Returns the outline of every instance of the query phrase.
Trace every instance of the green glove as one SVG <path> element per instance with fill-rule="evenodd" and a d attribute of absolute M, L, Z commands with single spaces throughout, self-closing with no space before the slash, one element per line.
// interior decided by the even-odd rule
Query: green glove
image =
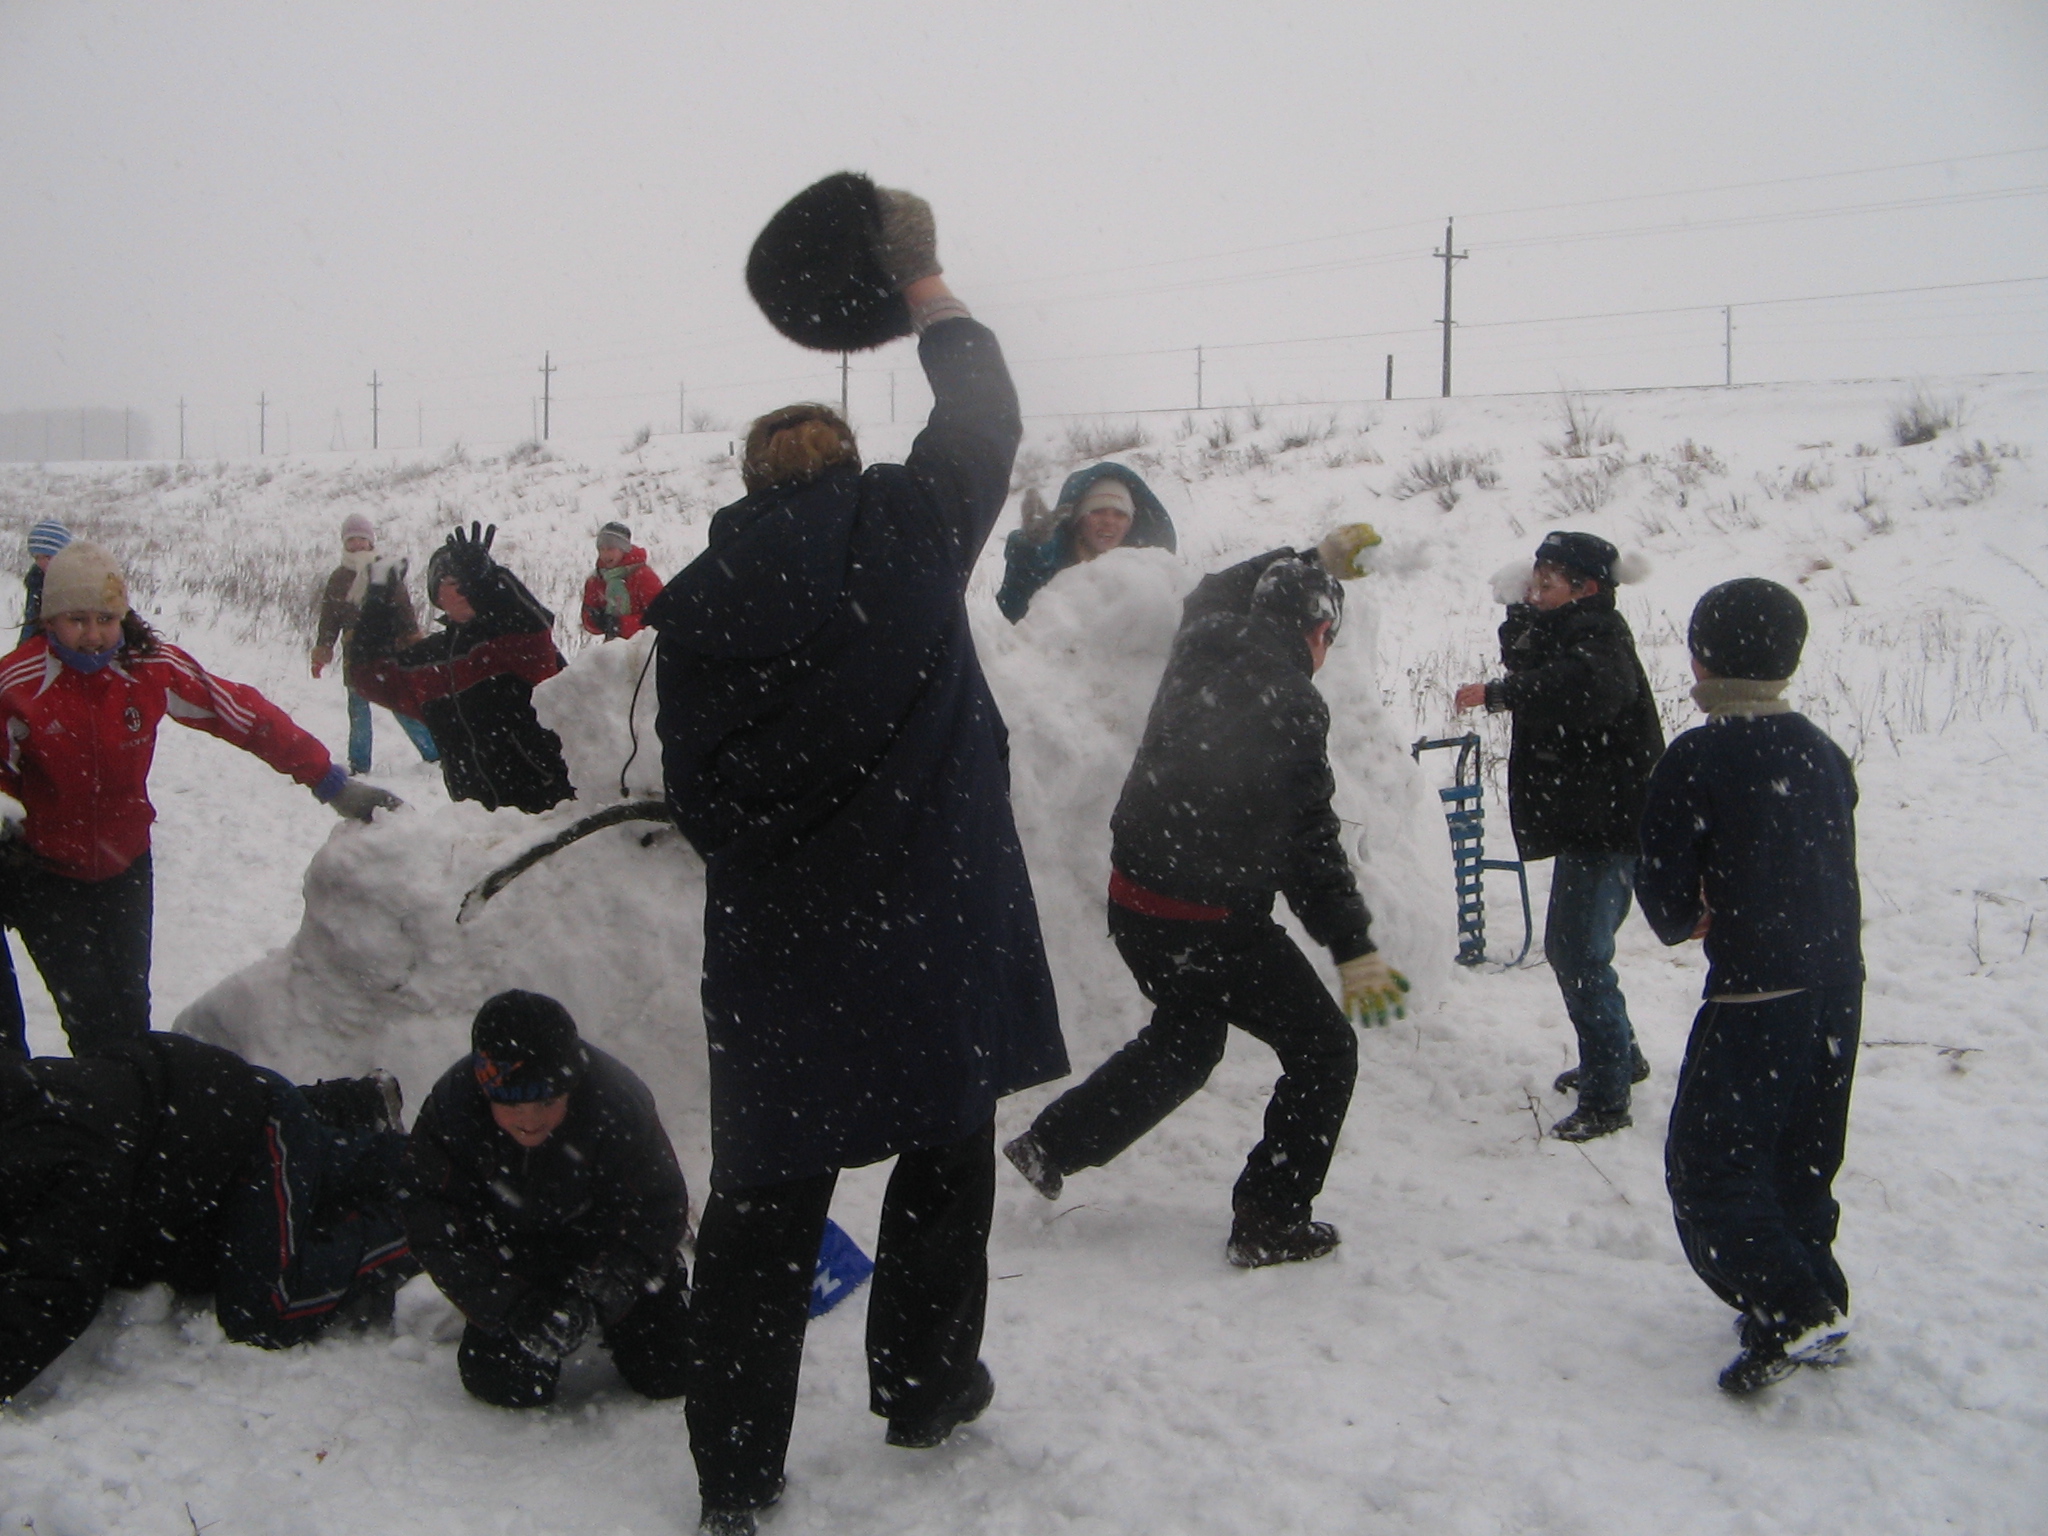
<path fill-rule="evenodd" d="M 1389 1022 L 1389 1014 L 1396 1019 L 1405 1019 L 1404 995 L 1410 991 L 1410 982 L 1400 973 L 1390 968 L 1380 953 L 1372 952 L 1342 963 L 1338 968 L 1342 995 L 1342 1006 L 1346 1016 L 1363 1025 L 1382 1026 Z"/>

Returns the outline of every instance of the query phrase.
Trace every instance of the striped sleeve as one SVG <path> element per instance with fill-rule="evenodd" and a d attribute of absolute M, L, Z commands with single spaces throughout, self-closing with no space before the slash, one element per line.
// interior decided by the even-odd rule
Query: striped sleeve
<path fill-rule="evenodd" d="M 334 765 L 325 747 L 253 687 L 213 676 L 181 649 L 166 644 L 137 667 L 154 674 L 166 689 L 166 711 L 182 724 L 216 736 L 252 753 L 281 773 L 310 788 L 318 784 Z"/>

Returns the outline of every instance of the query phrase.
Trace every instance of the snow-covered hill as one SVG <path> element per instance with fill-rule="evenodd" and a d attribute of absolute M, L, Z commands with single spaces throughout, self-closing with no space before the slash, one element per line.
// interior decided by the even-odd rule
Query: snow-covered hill
<path fill-rule="evenodd" d="M 1346 1247 L 1320 1264 L 1243 1275 L 1220 1260 L 1230 1189 L 1274 1070 L 1265 1050 L 1240 1038 L 1209 1088 L 1112 1168 L 1077 1176 L 1051 1207 L 1002 1170 L 988 1347 L 997 1406 L 941 1453 L 891 1453 L 865 1413 L 858 1302 L 814 1327 L 780 1532 L 2024 1531 L 2048 1508 L 2048 1191 L 2035 914 L 2047 907 L 2042 716 L 2048 705 L 2048 381 L 2030 376 L 1921 385 L 1922 414 L 1961 416 L 1927 443 L 1897 447 L 1891 420 L 1917 393 L 1900 383 L 1417 402 L 1034 426 L 1017 477 L 1046 487 L 1107 440 L 1157 488 L 1181 528 L 1181 555 L 1127 551 L 1059 577 L 1014 630 L 994 614 L 995 544 L 971 593 L 982 654 L 1012 730 L 1016 797 L 1077 1066 L 1086 1071 L 1142 1020 L 1140 999 L 1101 932 L 1108 818 L 1186 589 L 1204 569 L 1364 516 L 1387 536 L 1327 670 L 1341 799 L 1383 947 L 1418 983 L 1409 1021 L 1364 1037 L 1360 1086 L 1320 1213 L 1343 1227 Z M 1732 1345 L 1724 1315 L 1682 1262 L 1661 1188 L 1661 1126 L 1701 974 L 1696 948 L 1665 951 L 1632 919 L 1618 961 L 1655 1075 L 1637 1092 L 1635 1129 L 1580 1149 L 1539 1138 L 1572 1037 L 1547 972 L 1455 969 L 1440 755 L 1411 763 L 1405 744 L 1450 725 L 1449 691 L 1490 671 L 1493 571 L 1555 526 L 1588 528 L 1651 558 L 1653 575 L 1622 597 L 1673 730 L 1688 725 L 1682 630 L 1694 597 L 1728 575 L 1766 574 L 1802 591 L 1815 626 L 1795 695 L 1858 758 L 1870 987 L 1839 1250 L 1857 1296 L 1856 1364 L 1737 1405 L 1711 1385 Z M 503 984 L 550 989 L 656 1086 L 694 1184 L 705 1174 L 695 861 L 671 834 L 614 829 L 544 862 L 467 925 L 453 920 L 462 891 L 490 867 L 598 803 L 654 789 L 650 699 L 628 720 L 642 647 L 587 647 L 563 625 L 571 672 L 542 691 L 584 798 L 542 819 L 452 806 L 381 714 L 378 775 L 414 805 L 376 828 L 340 827 L 301 791 L 214 740 L 167 731 L 158 756 L 156 1007 L 292 1073 L 395 1067 L 416 1097 L 459 1050 L 474 1002 Z M 416 1281 L 394 1338 L 347 1339 L 276 1357 L 224 1344 L 209 1314 L 152 1292 L 125 1299 L 0 1420 L 0 1532 L 663 1532 L 686 1528 L 696 1506 L 680 1411 L 626 1394 L 599 1355 L 581 1362 L 559 1409 L 521 1419 L 470 1403 L 455 1381 L 448 1308 Z M 386 553 L 423 556 L 455 520 L 497 522 L 499 554 L 569 617 L 599 522 L 624 517 L 665 575 L 700 550 L 711 511 L 738 492 L 726 436 L 514 452 L 0 471 L 0 543 L 51 512 L 124 551 L 145 610 L 212 667 L 261 687 L 339 748 L 341 688 L 305 675 L 310 602 L 347 510 L 377 518 Z M 848 1175 L 834 1214 L 870 1237 L 884 1171 Z M 1492 891 L 1496 942 L 1520 937 L 1505 883 Z M 867 430 L 870 457 L 899 456 L 910 427 Z M 46 998 L 35 995 L 32 1038 L 62 1048 Z M 1007 1136 L 1056 1090 L 1005 1105 Z"/>

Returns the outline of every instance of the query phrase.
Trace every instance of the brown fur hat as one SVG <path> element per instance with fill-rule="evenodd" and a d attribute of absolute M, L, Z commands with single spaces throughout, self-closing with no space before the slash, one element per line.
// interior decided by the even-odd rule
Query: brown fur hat
<path fill-rule="evenodd" d="M 778 409 L 757 419 L 749 428 L 742 463 L 743 483 L 750 494 L 778 486 L 800 484 L 813 480 L 835 465 L 847 464 L 858 470 L 862 463 L 854 433 L 837 411 L 822 403 L 800 403 Z"/>
<path fill-rule="evenodd" d="M 770 323 L 787 338 L 809 349 L 837 352 L 873 349 L 913 331 L 907 303 L 888 277 L 877 254 L 882 245 L 880 196 L 872 180 L 857 172 L 840 172 L 821 180 L 795 196 L 767 222 L 750 251 L 745 274 L 749 291 Z"/>

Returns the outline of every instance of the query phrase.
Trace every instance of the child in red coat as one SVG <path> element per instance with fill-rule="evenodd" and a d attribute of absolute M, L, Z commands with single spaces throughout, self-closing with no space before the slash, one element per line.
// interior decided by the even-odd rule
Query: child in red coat
<path fill-rule="evenodd" d="M 250 751 L 343 815 L 367 820 L 374 809 L 401 803 L 387 792 L 352 780 L 320 743 L 253 688 L 211 676 L 187 653 L 161 640 L 130 608 L 124 576 L 111 555 L 80 541 L 57 553 L 45 573 L 41 632 L 0 661 L 0 789 L 22 803 L 26 816 L 0 856 L 0 921 L 19 932 L 53 996 L 74 1055 L 101 1055 L 150 1030 L 149 974 L 153 908 L 149 829 L 155 816 L 146 788 L 158 727 L 165 715 Z M 10 957 L 0 980 L 0 1047 L 29 1054 Z"/>
<path fill-rule="evenodd" d="M 621 522 L 607 522 L 597 535 L 596 571 L 585 581 L 582 618 L 585 630 L 609 639 L 629 638 L 644 627 L 644 610 L 662 590 L 665 583 L 646 565 L 646 551 L 633 543 L 630 528 Z"/>

